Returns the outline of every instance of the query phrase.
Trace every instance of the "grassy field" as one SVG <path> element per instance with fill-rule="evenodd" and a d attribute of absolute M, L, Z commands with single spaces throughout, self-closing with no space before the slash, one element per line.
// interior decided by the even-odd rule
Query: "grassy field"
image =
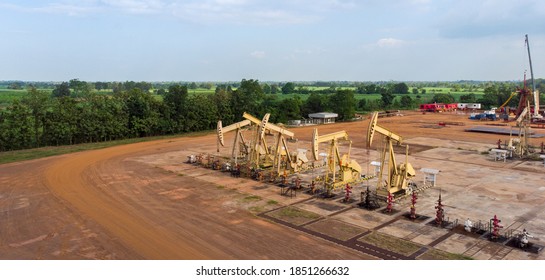
<path fill-rule="evenodd" d="M 10 89 L 0 88 L 0 109 L 9 105 L 15 100 L 21 99 L 26 93 L 26 89 L 24 90 L 14 90 Z"/>
<path fill-rule="evenodd" d="M 154 137 L 136 138 L 112 141 L 93 143 L 89 143 L 73 145 L 49 147 L 12 151 L 0 152 L 0 164 L 4 164 L 14 162 L 41 158 L 77 152 L 91 150 L 100 149 L 114 146 L 164 139 L 175 138 L 183 136 L 198 136 L 210 133 L 210 131 L 202 131 L 200 132 L 196 132 L 179 135 L 158 136 Z"/>

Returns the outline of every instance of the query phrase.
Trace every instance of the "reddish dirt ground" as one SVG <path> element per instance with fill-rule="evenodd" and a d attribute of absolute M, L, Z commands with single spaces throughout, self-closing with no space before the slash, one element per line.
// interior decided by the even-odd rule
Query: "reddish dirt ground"
<path fill-rule="evenodd" d="M 171 139 L 134 144 L 16 163 L 0 165 L 0 259 L 369 259 L 373 257 L 282 226 L 260 218 L 242 209 L 228 210 L 223 206 L 230 199 L 229 190 L 218 189 L 216 185 L 190 176 L 182 176 L 130 159 L 136 157 L 168 152 L 193 149 L 202 143 L 215 143 L 215 135 Z M 420 136 L 431 138 L 489 143 L 492 147 L 496 141 L 509 137 L 490 134 L 462 132 L 470 126 L 485 123 L 467 120 L 467 116 L 454 114 L 423 114 L 411 112 L 404 115 L 380 119 L 379 123 L 407 139 Z M 356 147 L 364 147 L 368 120 L 319 126 L 320 135 L 346 129 Z M 299 139 L 310 141 L 314 126 L 290 129 Z M 438 129 L 438 122 L 460 122 L 466 125 L 448 125 Z M 163 194 L 176 191 L 177 198 Z M 534 145 L 541 143 L 542 139 L 532 139 Z"/>

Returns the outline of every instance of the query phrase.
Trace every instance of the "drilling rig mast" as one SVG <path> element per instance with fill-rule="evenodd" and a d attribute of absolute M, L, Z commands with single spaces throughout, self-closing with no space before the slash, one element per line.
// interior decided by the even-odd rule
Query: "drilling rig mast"
<path fill-rule="evenodd" d="M 543 119 L 543 115 L 542 117 L 539 113 L 540 106 L 539 93 L 540 92 L 536 89 L 535 84 L 532 63 L 529 43 L 528 36 L 526 33 L 525 38 L 525 43 L 527 47 L 528 56 L 530 69 L 532 84 L 532 91 L 534 99 L 534 110 L 532 115 L 532 119 Z"/>

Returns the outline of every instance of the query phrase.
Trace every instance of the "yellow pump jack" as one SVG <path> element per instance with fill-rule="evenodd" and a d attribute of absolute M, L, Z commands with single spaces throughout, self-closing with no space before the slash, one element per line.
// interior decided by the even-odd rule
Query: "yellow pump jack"
<path fill-rule="evenodd" d="M 361 166 L 354 160 L 350 160 L 350 156 L 351 142 L 348 137 L 348 134 L 344 131 L 337 132 L 319 136 L 317 127 L 315 128 L 313 133 L 312 144 L 312 149 L 314 160 L 318 160 L 318 149 L 320 143 L 329 143 L 328 166 L 328 171 L 325 180 L 326 188 L 329 193 L 337 188 L 342 187 L 346 184 L 356 182 L 361 180 Z M 347 154 L 341 156 L 339 150 L 339 141 L 349 141 L 350 144 L 349 149 Z M 329 178 L 329 174 L 331 174 L 331 179 Z"/>
<path fill-rule="evenodd" d="M 372 115 L 367 134 L 367 148 L 370 148 L 373 140 L 374 133 L 376 132 L 385 136 L 387 144 L 386 144 L 382 153 L 380 171 L 377 184 L 377 194 L 385 196 L 389 193 L 395 196 L 408 194 L 408 189 L 411 184 L 409 180 L 416 175 L 415 171 L 411 164 L 408 161 L 408 144 L 406 147 L 406 157 L 404 163 L 397 164 L 393 148 L 393 144 L 394 142 L 399 145 L 402 143 L 402 137 L 399 135 L 377 124 L 378 118 L 378 112 L 374 112 Z M 387 169 L 388 175 L 387 179 L 383 185 L 382 178 L 385 171 L 385 164 L 387 153 L 388 155 L 388 165 Z"/>
<path fill-rule="evenodd" d="M 249 146 L 246 142 L 242 133 L 242 129 L 252 124 L 249 120 L 245 120 L 230 125 L 226 127 L 222 127 L 222 122 L 220 119 L 217 124 L 217 137 L 218 135 L 217 144 L 218 142 L 217 152 L 219 152 L 219 145 L 225 146 L 224 139 L 224 134 L 234 130 L 236 131 L 232 149 L 231 158 L 235 165 L 238 163 L 238 158 L 246 158 L 249 153 Z"/>

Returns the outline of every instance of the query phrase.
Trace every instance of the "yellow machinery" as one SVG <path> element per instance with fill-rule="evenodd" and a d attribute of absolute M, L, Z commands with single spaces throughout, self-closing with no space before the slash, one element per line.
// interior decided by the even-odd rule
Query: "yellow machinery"
<path fill-rule="evenodd" d="M 253 123 L 258 125 L 258 129 L 257 134 L 254 140 L 252 151 L 250 153 L 250 165 L 255 168 L 268 167 L 272 166 L 272 169 L 276 171 L 273 177 L 283 174 L 281 168 L 292 173 L 298 172 L 301 162 L 298 158 L 297 154 L 290 154 L 285 137 L 285 136 L 294 139 L 294 133 L 268 122 L 270 115 L 268 112 L 264 117 L 261 121 L 260 120 L 245 112 L 242 116 Z M 266 131 L 276 134 L 275 145 L 271 152 L 267 145 L 265 138 Z"/>
<path fill-rule="evenodd" d="M 224 141 L 224 134 L 229 132 L 235 130 L 236 132 L 233 144 L 231 157 L 236 166 L 238 162 L 238 157 L 245 158 L 249 155 L 249 146 L 246 142 L 243 135 L 242 130 L 245 127 L 251 125 L 251 123 L 249 120 L 245 120 L 230 125 L 226 127 L 222 127 L 222 122 L 220 119 L 217 124 L 217 133 L 218 139 L 217 143 L 222 145 L 220 146 L 225 146 Z M 218 146 L 218 153 L 219 151 L 219 144 Z"/>
<path fill-rule="evenodd" d="M 373 138 L 375 132 L 382 134 L 386 139 L 387 144 L 386 144 L 382 153 L 380 172 L 377 185 L 377 193 L 381 195 L 394 194 L 405 194 L 409 188 L 409 180 L 415 176 L 415 171 L 412 166 L 408 161 L 408 144 L 406 147 L 406 158 L 404 163 L 397 164 L 393 148 L 393 143 L 395 142 L 399 145 L 402 141 L 402 137 L 377 124 L 378 118 L 378 112 L 374 112 L 372 115 L 367 134 L 367 147 L 370 148 Z M 387 153 L 388 155 L 388 164 L 387 168 L 388 176 L 384 183 L 381 181 L 385 170 L 385 164 Z M 385 188 L 386 193 L 383 192 Z"/>
<path fill-rule="evenodd" d="M 236 131 L 235 137 L 232 150 L 232 158 L 236 166 L 238 158 L 243 158 L 247 163 L 246 167 L 256 170 L 262 170 L 262 168 L 268 168 L 272 167 L 271 180 L 288 171 L 294 173 L 299 171 L 302 164 L 307 162 L 308 160 L 303 152 L 291 154 L 288 148 L 286 138 L 294 139 L 294 133 L 268 122 L 271 115 L 267 113 L 262 120 L 260 120 L 244 111 L 243 116 L 245 120 L 222 128 L 222 121 L 218 121 L 217 127 L 218 143 L 218 151 L 219 145 L 224 146 L 224 134 L 231 131 Z M 255 134 L 250 143 L 245 140 L 242 131 L 247 126 L 258 127 L 254 132 Z M 276 145 L 272 148 L 267 145 L 266 136 L 269 133 L 276 135 Z"/>
<path fill-rule="evenodd" d="M 317 128 L 315 128 L 313 133 L 312 144 L 312 151 L 314 160 L 318 160 L 318 149 L 320 143 L 329 143 L 328 167 L 328 171 L 326 174 L 325 182 L 328 193 L 337 188 L 349 183 L 354 183 L 361 180 L 361 166 L 355 161 L 350 159 L 351 142 L 348 138 L 348 134 L 344 131 L 337 132 L 320 136 L 319 137 Z M 350 145 L 348 153 L 341 157 L 339 150 L 339 141 L 349 141 Z M 329 174 L 331 174 L 331 178 L 329 178 Z"/>

